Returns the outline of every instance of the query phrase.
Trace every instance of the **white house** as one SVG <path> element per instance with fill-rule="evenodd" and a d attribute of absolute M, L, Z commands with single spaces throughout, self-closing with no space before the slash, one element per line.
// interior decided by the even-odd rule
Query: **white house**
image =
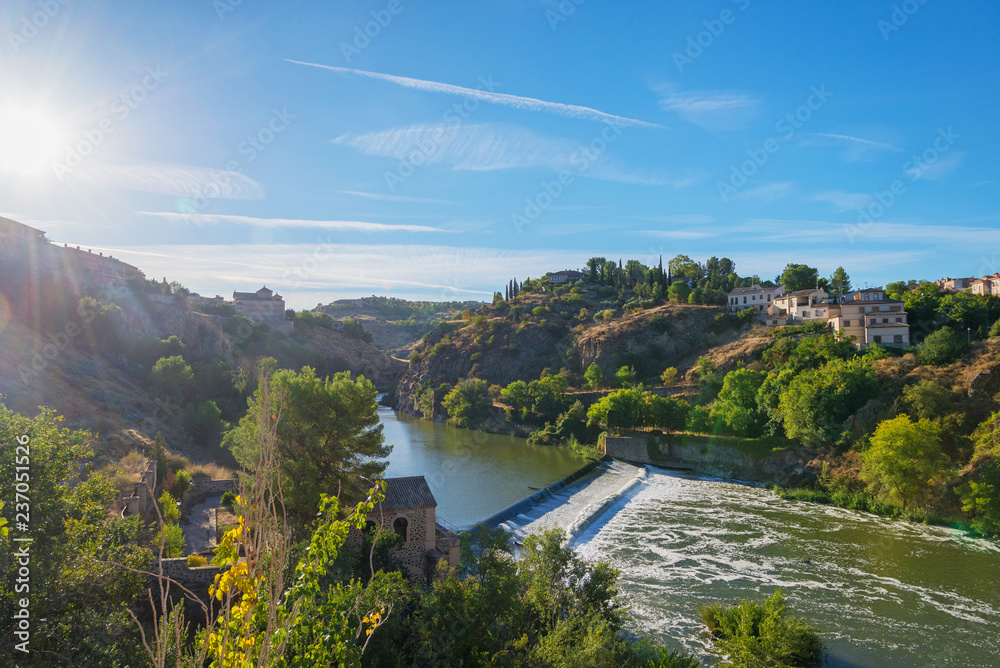
<path fill-rule="evenodd" d="M 752 307 L 758 312 L 765 312 L 772 303 L 774 299 L 785 294 L 785 289 L 783 285 L 768 287 L 755 285 L 748 287 L 735 289 L 729 293 L 728 307 L 730 311 L 741 311 Z"/>

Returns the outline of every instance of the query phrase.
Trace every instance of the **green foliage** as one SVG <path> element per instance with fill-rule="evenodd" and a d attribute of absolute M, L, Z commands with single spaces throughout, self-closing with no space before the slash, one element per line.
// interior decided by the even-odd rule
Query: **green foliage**
<path fill-rule="evenodd" d="M 779 283 L 785 286 L 786 292 L 790 293 L 796 291 L 816 288 L 818 280 L 818 269 L 802 264 L 796 264 L 792 263 L 787 265 L 778 280 Z"/>
<path fill-rule="evenodd" d="M 164 490 L 157 501 L 159 505 L 163 520 L 166 524 L 177 524 L 180 520 L 180 510 L 176 500 L 168 491 Z"/>
<path fill-rule="evenodd" d="M 874 368 L 863 359 L 848 360 L 832 360 L 818 369 L 806 371 L 793 377 L 787 388 L 780 394 L 779 407 L 787 436 L 792 439 L 798 439 L 807 444 L 816 444 L 832 440 L 840 431 L 842 422 L 877 394 L 879 387 Z"/>
<path fill-rule="evenodd" d="M 691 292 L 691 288 L 686 282 L 680 281 L 675 281 L 669 286 L 668 293 L 668 298 L 672 301 L 678 303 L 687 303 Z"/>
<path fill-rule="evenodd" d="M 819 665 L 823 652 L 823 645 L 816 630 L 807 625 L 803 618 L 787 617 L 787 604 L 779 588 L 763 605 L 745 599 L 735 606 L 726 606 L 718 603 L 702 606 L 699 610 L 702 620 L 715 638 L 715 651 L 726 660 L 718 665 L 731 668 L 759 668 L 782 667 L 793 668 L 801 666 Z"/>
<path fill-rule="evenodd" d="M 715 420 L 712 417 L 711 412 L 707 407 L 697 405 L 691 407 L 685 425 L 685 430 L 689 432 L 701 434 L 709 434 L 716 433 L 717 429 Z"/>
<path fill-rule="evenodd" d="M 447 393 L 442 401 L 442 405 L 448 412 L 450 424 L 463 428 L 472 428 L 480 425 L 489 417 L 492 401 L 488 393 L 488 384 L 482 380 L 475 379 L 461 382 Z"/>
<path fill-rule="evenodd" d="M 161 397 L 169 397 L 176 402 L 181 402 L 191 389 L 194 379 L 193 371 L 183 357 L 178 355 L 159 359 L 155 364 L 151 372 L 150 381 L 156 393 Z"/>
<path fill-rule="evenodd" d="M 214 401 L 209 400 L 196 405 L 192 403 L 185 406 L 182 412 L 182 422 L 187 432 L 195 439 L 204 444 L 217 445 L 226 426 L 221 417 L 221 412 Z"/>
<path fill-rule="evenodd" d="M 224 442 L 245 465 L 255 460 L 259 417 L 265 410 L 276 416 L 279 412 L 279 398 L 283 398 L 277 435 L 286 506 L 290 512 L 306 517 L 313 517 L 323 490 L 342 490 L 343 499 L 357 500 L 366 488 L 362 478 L 374 479 L 383 473 L 391 447 L 383 444 L 382 426 L 377 415 L 376 387 L 363 376 L 353 379 L 350 372 L 342 372 L 326 378 L 318 378 L 313 368 L 305 367 L 300 372 L 281 370 L 272 375 L 269 394 L 265 396 L 259 387 L 249 402 L 249 411 L 239 424 L 227 433 Z"/>
<path fill-rule="evenodd" d="M 540 424 L 557 419 L 560 414 L 568 408 L 570 401 L 563 393 L 569 384 L 564 377 L 550 375 L 528 383 L 521 381 L 514 381 L 501 391 L 501 398 L 509 408 L 509 413 L 512 418 L 531 423 Z"/>
<path fill-rule="evenodd" d="M 745 368 L 732 371 L 725 376 L 722 387 L 711 412 L 713 421 L 725 425 L 727 433 L 743 437 L 759 437 L 763 432 L 765 420 L 757 404 L 757 395 L 765 377 L 762 373 Z"/>
<path fill-rule="evenodd" d="M 157 481 L 162 481 L 166 478 L 167 474 L 166 443 L 165 439 L 161 432 L 157 431 L 154 438 L 154 443 L 151 450 L 150 458 L 157 463 Z"/>
<path fill-rule="evenodd" d="M 902 415 L 880 423 L 870 439 L 871 447 L 862 453 L 861 478 L 867 482 L 870 491 L 900 503 L 904 509 L 914 503 L 920 504 L 926 501 L 933 484 L 946 473 L 947 460 L 942 453 L 939 442 L 940 428 L 925 418 L 915 423 L 906 415 Z"/>
<path fill-rule="evenodd" d="M 705 356 L 700 356 L 696 362 L 695 369 L 695 374 L 700 384 L 704 384 L 709 378 L 715 374 L 716 370 L 716 364 L 712 359 Z"/>
<path fill-rule="evenodd" d="M 622 366 L 615 372 L 615 381 L 618 387 L 622 388 L 626 388 L 634 386 L 636 381 L 635 369 L 627 366 Z"/>
<path fill-rule="evenodd" d="M 947 326 L 927 336 L 917 350 L 917 357 L 920 363 L 926 365 L 943 365 L 952 362 L 961 354 L 963 347 L 953 329 Z"/>
<path fill-rule="evenodd" d="M 186 470 L 180 470 L 175 473 L 175 482 L 171 491 L 177 498 L 181 498 L 190 487 L 191 481 L 191 476 Z"/>
<path fill-rule="evenodd" d="M 373 341 L 373 334 L 364 330 L 361 321 L 351 318 L 344 318 L 341 330 L 346 336 L 369 343 Z"/>
<path fill-rule="evenodd" d="M 595 313 L 594 318 L 595 321 L 610 321 L 614 319 L 615 313 L 614 309 L 603 309 L 605 310 L 600 310 Z"/>
<path fill-rule="evenodd" d="M 919 418 L 933 419 L 942 416 L 950 411 L 953 405 L 950 391 L 934 382 L 929 380 L 922 380 L 915 384 L 905 387 L 902 394 L 903 401 L 910 413 Z"/>
<path fill-rule="evenodd" d="M 158 553 L 162 543 L 164 558 L 175 558 L 184 556 L 185 541 L 182 528 L 177 524 L 166 524 L 156 534 L 152 540 L 151 546 L 154 551 Z"/>
<path fill-rule="evenodd" d="M 966 482 L 961 485 L 959 491 L 965 511 L 972 513 L 972 524 L 975 530 L 984 535 L 1000 535 L 1000 411 L 993 414 L 978 427 L 974 435 L 975 445 L 973 456 L 966 470 Z"/>
<path fill-rule="evenodd" d="M 851 283 L 850 278 L 842 266 L 835 270 L 829 281 L 830 294 L 835 297 L 841 297 L 847 294 L 851 291 Z"/>
<path fill-rule="evenodd" d="M 235 505 L 237 496 L 235 492 L 231 490 L 227 490 L 221 497 L 220 504 L 225 507 L 232 509 Z"/>
<path fill-rule="evenodd" d="M 674 367 L 668 367 L 660 374 L 660 379 L 664 386 L 670 386 L 676 383 L 678 375 L 678 370 Z"/>
<path fill-rule="evenodd" d="M 603 381 L 603 373 L 601 369 L 598 365 L 592 363 L 585 371 L 584 375 L 589 388 L 594 389 L 600 387 Z"/>
<path fill-rule="evenodd" d="M 641 387 L 618 390 L 607 395 L 590 407 L 587 413 L 588 422 L 592 430 L 604 425 L 610 430 L 630 429 L 640 427 L 658 427 L 670 430 L 680 430 L 684 428 L 690 407 L 686 402 L 670 397 L 662 397 L 643 391 Z"/>
<path fill-rule="evenodd" d="M 188 568 L 195 568 L 204 567 L 208 565 L 208 561 L 206 557 L 200 554 L 191 554 L 187 556 L 187 564 Z"/>
<path fill-rule="evenodd" d="M 550 313 L 549 307 L 541 306 L 537 306 L 532 309 L 532 315 L 537 318 L 542 317 Z"/>

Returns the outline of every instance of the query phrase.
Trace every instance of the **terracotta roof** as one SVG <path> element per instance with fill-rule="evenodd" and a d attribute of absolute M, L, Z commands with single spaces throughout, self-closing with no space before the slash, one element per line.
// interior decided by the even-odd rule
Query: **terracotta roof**
<path fill-rule="evenodd" d="M 750 287 L 744 287 L 736 288 L 729 293 L 732 296 L 762 292 L 772 292 L 781 289 L 782 286 L 767 287 L 763 287 L 759 285 L 755 285 Z"/>
<path fill-rule="evenodd" d="M 423 475 L 408 477 L 389 478 L 385 479 L 386 484 L 385 501 L 380 505 L 386 510 L 393 510 L 411 508 L 436 507 L 437 503 Z"/>

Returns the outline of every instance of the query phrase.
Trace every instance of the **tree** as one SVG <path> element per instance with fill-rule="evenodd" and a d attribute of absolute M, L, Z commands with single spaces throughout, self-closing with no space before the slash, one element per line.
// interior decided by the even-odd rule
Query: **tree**
<path fill-rule="evenodd" d="M 642 425 L 644 407 L 645 403 L 642 390 L 637 388 L 619 390 L 612 392 L 590 407 L 587 413 L 588 422 L 593 429 L 602 425 L 611 430 L 631 429 Z"/>
<path fill-rule="evenodd" d="M 725 376 L 722 387 L 711 412 L 714 420 L 726 425 L 730 433 L 743 437 L 757 437 L 761 435 L 764 425 L 764 418 L 757 404 L 757 395 L 765 377 L 762 373 L 745 368 L 731 371 Z"/>
<path fill-rule="evenodd" d="M 975 447 L 971 461 L 963 472 L 966 481 L 958 488 L 963 504 L 963 510 L 972 513 L 972 523 L 975 530 L 984 535 L 1000 535 L 1000 412 L 995 412 L 979 426 L 973 436 Z"/>
<path fill-rule="evenodd" d="M 303 367 L 302 371 L 283 370 L 276 372 L 270 380 L 269 394 L 265 396 L 260 385 L 249 403 L 249 410 L 236 427 L 227 433 L 224 442 L 242 463 L 253 461 L 261 410 L 269 408 L 276 416 L 280 406 L 277 441 L 287 508 L 292 512 L 308 518 L 314 516 L 323 493 L 341 494 L 348 503 L 359 499 L 369 484 L 363 480 L 380 477 L 388 464 L 384 460 L 393 447 L 384 445 L 383 428 L 377 415 L 376 390 L 373 384 L 362 375 L 354 379 L 348 371 L 326 378 L 319 378 L 312 367 Z"/>
<path fill-rule="evenodd" d="M 952 404 L 950 391 L 934 382 L 929 380 L 922 380 L 916 384 L 905 387 L 902 394 L 904 402 L 910 412 L 918 418 L 934 419 L 943 415 L 951 408 Z"/>
<path fill-rule="evenodd" d="M 838 298 L 842 297 L 851 291 L 851 283 L 850 278 L 842 266 L 836 269 L 829 280 L 829 284 L 831 295 L 834 295 Z"/>
<path fill-rule="evenodd" d="M 917 357 L 921 364 L 928 365 L 940 365 L 947 364 L 953 361 L 961 354 L 963 347 L 959 341 L 955 331 L 947 326 L 927 336 L 917 350 Z"/>
<path fill-rule="evenodd" d="M 662 373 L 660 377 L 661 381 L 664 386 L 670 386 L 674 384 L 678 376 L 678 370 L 674 367 L 667 367 Z"/>
<path fill-rule="evenodd" d="M 603 381 L 603 373 L 601 369 L 598 365 L 592 363 L 585 371 L 584 376 L 590 388 L 593 389 L 600 387 Z"/>
<path fill-rule="evenodd" d="M 182 413 L 182 421 L 186 429 L 191 436 L 203 444 L 217 445 L 226 425 L 221 418 L 221 412 L 214 401 L 208 400 L 197 405 L 193 403 L 186 405 Z"/>
<path fill-rule="evenodd" d="M 511 383 L 501 391 L 501 400 L 510 408 L 509 412 L 512 418 L 524 421 L 528 419 L 528 413 L 530 410 L 532 399 L 528 388 L 528 384 L 522 380 L 518 380 Z"/>
<path fill-rule="evenodd" d="M 777 282 L 784 285 L 787 292 L 793 292 L 801 290 L 816 288 L 818 281 L 818 269 L 802 264 L 793 264 L 787 264 Z"/>
<path fill-rule="evenodd" d="M 642 411 L 642 426 L 662 428 L 671 431 L 684 431 L 690 407 L 688 402 L 671 397 L 663 397 L 647 392 L 644 395 L 644 405 Z"/>
<path fill-rule="evenodd" d="M 670 300 L 679 303 L 687 303 L 691 290 L 687 283 L 683 281 L 675 281 L 670 286 L 668 290 L 668 296 Z"/>
<path fill-rule="evenodd" d="M 932 483 L 944 473 L 947 461 L 941 450 L 939 439 L 941 429 L 925 418 L 915 423 L 905 414 L 879 424 L 870 440 L 872 446 L 862 453 L 861 478 L 867 482 L 870 490 L 876 493 L 880 492 L 892 499 L 901 503 L 905 510 L 913 502 L 925 500 Z"/>
<path fill-rule="evenodd" d="M 808 370 L 794 377 L 780 396 L 779 405 L 786 433 L 789 438 L 802 440 L 805 444 L 820 444 L 835 437 L 844 421 L 878 393 L 878 382 L 874 367 L 865 360 L 855 359 L 850 361 L 838 360 L 830 361 L 818 369 Z"/>
<path fill-rule="evenodd" d="M 489 417 L 492 401 L 488 392 L 488 385 L 484 380 L 474 379 L 463 381 L 458 384 L 447 393 L 442 401 L 442 406 L 448 411 L 449 423 L 462 428 L 470 428 L 480 425 Z"/>
<path fill-rule="evenodd" d="M 151 381 L 157 394 L 162 397 L 169 397 L 177 402 L 181 402 L 193 385 L 194 375 L 192 370 L 183 357 L 177 355 L 158 359 L 154 366 L 151 375 Z"/>
<path fill-rule="evenodd" d="M 586 266 L 588 270 L 588 278 L 590 282 L 599 282 L 603 268 L 607 261 L 605 257 L 593 257 L 586 261 Z"/>
<path fill-rule="evenodd" d="M 342 332 L 348 337 L 370 343 L 373 341 L 373 334 L 364 330 L 361 322 L 353 318 L 345 318 L 342 324 Z"/>
<path fill-rule="evenodd" d="M 618 387 L 625 388 L 631 387 L 635 384 L 636 376 L 634 369 L 627 366 L 622 366 L 615 372 L 615 379 Z"/>

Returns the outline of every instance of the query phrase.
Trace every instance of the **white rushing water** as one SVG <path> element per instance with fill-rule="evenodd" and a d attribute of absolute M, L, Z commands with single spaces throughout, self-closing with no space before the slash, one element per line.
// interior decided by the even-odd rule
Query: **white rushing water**
<path fill-rule="evenodd" d="M 639 482 L 626 485 L 625 493 L 572 543 L 586 560 L 606 560 L 621 571 L 621 589 L 632 607 L 635 630 L 695 653 L 711 664 L 710 642 L 698 620 L 697 606 L 714 600 L 733 604 L 745 596 L 761 601 L 780 587 L 788 600 L 790 612 L 816 626 L 829 647 L 828 666 L 1000 666 L 1000 551 L 994 543 L 968 538 L 952 529 L 919 525 L 833 507 L 782 500 L 765 489 L 719 480 L 699 478 L 650 468 Z M 617 463 L 615 475 L 588 489 L 589 479 L 539 511 L 530 513 L 508 527 L 519 534 L 546 526 L 566 526 L 629 479 L 628 465 Z"/>

